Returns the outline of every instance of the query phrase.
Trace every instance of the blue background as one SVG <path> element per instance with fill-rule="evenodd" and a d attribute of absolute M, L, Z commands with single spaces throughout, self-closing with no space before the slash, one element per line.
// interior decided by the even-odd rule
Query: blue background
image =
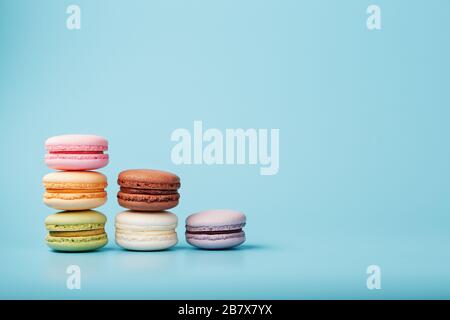
<path fill-rule="evenodd" d="M 450 1 L 322 1 L 205 0 L 117 1 L 0 1 L 0 158 L 1 191 L 0 298 L 149 298 L 153 299 L 240 298 L 450 298 L 450 172 L 449 167 L 450 107 Z M 111 163 L 101 171 L 109 177 L 109 202 L 98 210 L 108 216 L 109 245 L 101 251 L 81 254 L 63 254 L 50 251 L 45 244 L 44 218 L 55 211 L 42 204 L 42 176 L 51 171 L 43 164 L 45 138 L 66 133 L 95 133 L 109 138 Z M 114 244 L 113 216 L 122 210 L 115 199 L 117 174 L 123 169 L 143 167 L 174 171 L 182 178 L 181 204 L 172 211 L 180 218 L 179 245 L 170 251 L 140 253 L 123 251 Z M 193 120 L 202 120 L 205 128 L 280 128 L 280 172 L 274 176 L 259 176 L 259 166 L 172 165 L 170 133 L 177 128 L 193 129 Z M 184 241 L 184 219 L 193 212 L 210 208 L 235 208 L 247 213 L 247 243 L 238 250 L 210 252 L 190 248 Z M 368 31 L 366 8 L 373 2 L 382 8 L 382 31 Z M 70 31 L 66 27 L 66 6 L 75 3 L 81 7 L 81 30 Z M 374 263 L 382 268 L 381 290 L 366 289 L 366 268 Z M 81 290 L 66 289 L 66 266 L 74 264 L 81 266 Z"/>

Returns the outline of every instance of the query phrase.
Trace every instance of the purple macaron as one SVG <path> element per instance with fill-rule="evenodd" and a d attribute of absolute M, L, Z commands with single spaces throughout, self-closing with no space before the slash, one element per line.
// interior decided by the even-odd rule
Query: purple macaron
<path fill-rule="evenodd" d="M 246 223 L 246 217 L 242 212 L 226 209 L 219 209 L 217 210 L 207 210 L 190 215 L 186 220 L 186 239 L 188 243 L 196 247 L 206 249 L 225 249 L 237 246 L 245 242 L 245 234 L 242 229 Z"/>

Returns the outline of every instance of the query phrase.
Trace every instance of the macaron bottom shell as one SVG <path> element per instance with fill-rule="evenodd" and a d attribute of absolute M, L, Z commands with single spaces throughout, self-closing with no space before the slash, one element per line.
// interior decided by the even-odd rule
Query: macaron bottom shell
<path fill-rule="evenodd" d="M 149 200 L 143 199 L 141 197 L 135 196 L 136 200 L 129 197 L 125 199 L 118 198 L 119 205 L 123 207 L 131 210 L 140 211 L 146 211 L 155 212 L 167 210 L 173 208 L 177 206 L 179 202 L 178 200 L 164 200 L 162 201 L 158 199 L 153 199 L 148 195 Z"/>
<path fill-rule="evenodd" d="M 152 236 L 138 237 L 130 235 L 126 235 L 116 232 L 116 243 L 121 247 L 128 250 L 135 251 L 154 251 L 165 250 L 170 248 L 174 246 L 178 243 L 178 238 L 176 232 L 173 232 L 164 236 Z"/>
<path fill-rule="evenodd" d="M 106 234 L 102 234 L 97 236 L 75 237 L 56 237 L 47 235 L 46 240 L 47 245 L 52 249 L 57 251 L 66 252 L 79 252 L 92 251 L 104 247 L 108 243 L 108 239 Z"/>
<path fill-rule="evenodd" d="M 55 155 L 47 156 L 45 160 L 45 164 L 50 168 L 57 170 L 79 171 L 80 170 L 93 170 L 102 168 L 106 166 L 109 162 L 108 155 L 104 154 L 99 155 L 87 155 L 79 156 Z"/>
<path fill-rule="evenodd" d="M 201 249 L 217 250 L 228 249 L 236 247 L 244 243 L 246 239 L 245 237 L 245 233 L 242 231 L 238 233 L 222 234 L 217 234 L 213 235 L 209 234 L 192 234 L 186 233 L 186 241 L 191 245 Z"/>
<path fill-rule="evenodd" d="M 44 203 L 48 206 L 57 210 L 64 210 L 73 211 L 93 209 L 101 206 L 106 203 L 107 199 L 106 196 L 102 198 L 94 198 L 78 199 L 68 200 L 53 198 L 44 198 Z"/>

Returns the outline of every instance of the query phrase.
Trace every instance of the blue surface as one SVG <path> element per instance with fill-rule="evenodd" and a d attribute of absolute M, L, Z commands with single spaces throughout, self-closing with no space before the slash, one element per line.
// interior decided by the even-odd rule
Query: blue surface
<path fill-rule="evenodd" d="M 220 0 L 174 1 L 0 1 L 0 129 L 2 193 L 0 262 L 0 298 L 237 298 L 450 298 L 450 153 L 449 149 L 450 89 L 450 1 L 375 1 L 382 9 L 382 31 L 368 31 L 366 25 L 368 1 L 238 1 Z M 52 253 L 44 244 L 45 231 L 43 221 L 53 211 L 42 204 L 42 176 L 51 171 L 43 164 L 45 138 L 63 133 L 95 133 L 109 138 L 111 163 L 102 171 L 109 177 L 109 202 L 98 210 L 108 216 L 109 245 L 99 252 L 79 254 Z M 172 211 L 179 216 L 180 245 L 166 252 L 138 253 L 120 250 L 114 243 L 113 218 L 121 210 L 115 199 L 117 174 L 124 169 L 143 167 L 175 171 L 182 178 L 181 204 Z M 175 128 L 192 128 L 194 120 L 202 120 L 206 128 L 280 128 L 280 172 L 273 176 L 259 176 L 259 166 L 173 165 L 170 159 L 170 135 Z M 248 216 L 247 243 L 238 250 L 211 252 L 192 249 L 183 240 L 183 221 L 190 213 L 209 208 L 232 208 L 244 211 Z M 66 30 L 66 7 L 75 2 L 82 10 L 82 29 L 75 31 Z M 382 267 L 382 290 L 366 289 L 366 267 L 373 264 Z M 73 264 L 81 266 L 81 290 L 66 289 L 66 267 Z"/>

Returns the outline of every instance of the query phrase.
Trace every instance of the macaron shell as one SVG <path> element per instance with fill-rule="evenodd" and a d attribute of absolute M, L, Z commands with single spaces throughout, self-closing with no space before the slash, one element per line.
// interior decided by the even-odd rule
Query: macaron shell
<path fill-rule="evenodd" d="M 192 228 L 195 228 L 200 230 L 204 227 L 206 227 L 205 230 L 207 230 L 215 227 L 230 226 L 234 226 L 245 225 L 246 221 L 246 217 L 242 212 L 234 210 L 228 209 L 216 209 L 212 210 L 207 210 L 192 214 L 186 218 L 186 225 Z"/>
<path fill-rule="evenodd" d="M 125 208 L 138 211 L 152 211 L 150 212 L 167 210 L 173 208 L 177 206 L 179 202 L 179 194 L 173 195 L 146 195 L 130 194 L 126 194 L 119 192 L 117 197 L 119 205 Z"/>
<path fill-rule="evenodd" d="M 106 176 L 98 172 L 92 171 L 63 171 L 59 172 L 53 172 L 48 174 L 43 177 L 43 183 L 45 188 L 58 189 L 94 189 L 105 188 L 107 185 L 107 180 Z"/>
<path fill-rule="evenodd" d="M 141 237 L 134 235 L 129 235 L 118 233 L 116 230 L 116 244 L 125 249 L 136 251 L 153 251 L 164 250 L 170 248 L 174 246 L 178 243 L 178 240 L 176 232 L 166 236 L 160 237 L 162 236 L 145 236 Z"/>
<path fill-rule="evenodd" d="M 106 196 L 102 198 L 89 198 L 85 199 L 67 200 L 60 199 L 54 198 L 49 198 L 51 199 L 44 198 L 44 203 L 48 206 L 57 210 L 84 210 L 93 209 L 101 206 L 107 202 L 107 198 Z"/>
<path fill-rule="evenodd" d="M 115 220 L 115 224 L 117 228 L 133 231 L 167 231 L 176 229 L 178 222 L 177 216 L 173 213 L 168 211 L 154 212 L 150 213 L 127 210 L 116 215 Z"/>
<path fill-rule="evenodd" d="M 105 167 L 109 162 L 109 158 L 108 154 L 87 154 L 83 155 L 53 154 L 47 154 L 45 158 L 45 164 L 50 168 L 57 170 L 67 170 L 72 171 L 89 170 L 93 170 Z"/>
<path fill-rule="evenodd" d="M 46 238 L 47 245 L 51 248 L 57 251 L 70 252 L 79 252 L 90 251 L 98 249 L 103 247 L 108 243 L 108 239 L 106 233 L 100 237 L 73 237 L 69 238 L 61 237 L 52 237 L 48 235 Z"/>
<path fill-rule="evenodd" d="M 45 143 L 45 146 L 48 151 L 103 151 L 108 149 L 108 141 L 104 138 L 100 136 L 95 135 L 77 134 L 69 134 L 65 135 L 61 135 L 52 137 L 47 139 Z"/>
<path fill-rule="evenodd" d="M 97 211 L 93 210 L 87 210 L 85 211 L 79 211 L 75 212 L 65 211 L 55 213 L 50 215 L 46 217 L 45 221 L 45 225 L 50 225 L 62 227 L 66 227 L 76 225 L 104 225 L 107 221 L 107 217 L 103 214 Z M 70 230 L 85 230 L 83 229 L 75 229 L 71 228 Z M 65 231 L 67 229 L 62 229 Z"/>
<path fill-rule="evenodd" d="M 176 175 L 170 172 L 158 170 L 146 169 L 132 169 L 130 170 L 126 170 L 121 172 L 118 177 L 118 184 L 122 187 L 142 189 L 170 190 L 177 190 L 180 186 L 180 178 Z"/>
<path fill-rule="evenodd" d="M 245 234 L 243 231 L 238 234 L 228 234 L 206 235 L 198 235 L 186 234 L 186 241 L 190 244 L 198 248 L 205 249 L 229 249 L 240 245 L 245 242 Z"/>

